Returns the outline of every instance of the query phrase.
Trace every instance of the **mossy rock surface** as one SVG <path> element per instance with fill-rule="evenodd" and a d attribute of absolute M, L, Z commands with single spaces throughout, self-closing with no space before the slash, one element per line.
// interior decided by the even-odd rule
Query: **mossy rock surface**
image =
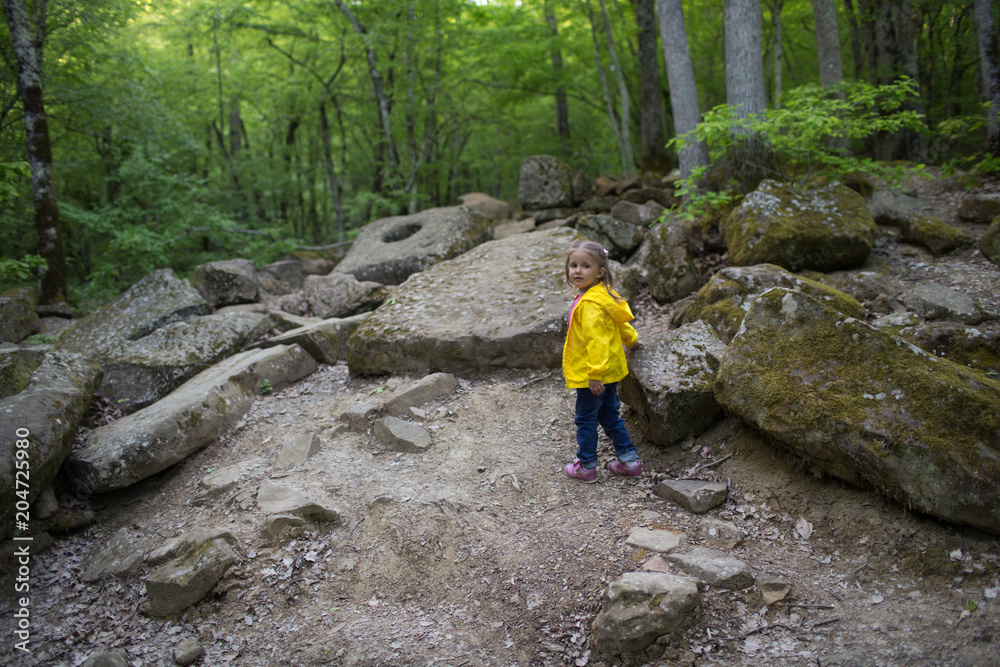
<path fill-rule="evenodd" d="M 980 373 L 932 355 L 797 292 L 776 287 L 760 296 L 747 313 L 742 329 L 727 348 L 715 384 L 716 399 L 729 410 L 811 461 L 816 467 L 852 484 L 872 487 L 907 507 L 950 521 L 1000 534 L 1000 384 Z"/>
<path fill-rule="evenodd" d="M 42 351 L 35 348 L 13 348 L 0 350 L 0 399 L 8 398 L 26 389 L 32 374 L 41 362 L 44 355 Z"/>
<path fill-rule="evenodd" d="M 862 198 L 858 193 L 838 183 L 833 183 L 819 188 L 805 189 L 765 179 L 755 191 L 749 194 L 722 225 L 722 232 L 734 264 L 738 266 L 772 263 L 793 271 L 809 269 L 825 272 L 861 266 L 870 254 L 877 234 L 877 227 Z"/>
<path fill-rule="evenodd" d="M 777 286 L 800 291 L 831 306 L 840 312 L 853 317 L 862 317 L 865 309 L 854 297 L 822 283 L 796 275 L 779 266 L 766 264 L 752 267 L 728 267 L 717 272 L 698 292 L 694 301 L 684 314 L 683 322 L 703 320 L 713 327 L 722 342 L 729 342 L 739 329 L 745 314 L 755 299 L 766 290 Z"/>
<path fill-rule="evenodd" d="M 101 376 L 101 369 L 90 359 L 82 355 L 65 352 L 48 353 L 34 372 L 25 390 L 0 402 L 0 441 L 6 445 L 0 454 L 0 535 L 7 536 L 13 524 L 17 501 L 22 499 L 15 492 L 28 490 L 28 501 L 33 501 L 54 478 L 70 452 L 77 426 L 88 408 Z M 18 458 L 17 451 L 26 451 L 30 476 L 19 488 L 16 477 Z M 15 447 L 17 440 L 27 440 L 27 448 Z"/>
<path fill-rule="evenodd" d="M 941 256 L 957 249 L 968 247 L 975 243 L 975 239 L 972 234 L 965 230 L 936 218 L 924 216 L 914 216 L 902 229 L 901 237 L 904 241 L 925 247 L 935 256 Z"/>
<path fill-rule="evenodd" d="M 213 308 L 188 282 L 177 277 L 171 269 L 161 269 L 148 275 L 133 285 L 115 300 L 80 320 L 64 331 L 58 343 L 58 349 L 83 353 L 102 361 L 112 352 L 120 348 L 123 340 L 137 340 L 166 325 L 211 313 Z"/>
<path fill-rule="evenodd" d="M 551 155 L 536 155 L 525 158 L 522 162 L 519 176 L 518 197 L 521 205 L 525 210 L 536 209 L 568 208 L 573 206 L 575 202 L 573 188 L 574 172 L 571 167 Z"/>
<path fill-rule="evenodd" d="M 29 336 L 41 330 L 41 322 L 35 309 L 33 291 L 30 287 L 11 289 L 0 294 L 0 343 L 8 342 L 19 343 Z"/>
<path fill-rule="evenodd" d="M 986 373 L 993 379 L 1000 379 L 1000 333 L 976 327 L 953 322 L 929 322 L 908 326 L 900 327 L 892 333 L 932 354 Z"/>
<path fill-rule="evenodd" d="M 259 284 L 256 270 L 252 261 L 245 259 L 232 259 L 211 262 L 195 267 L 192 277 L 192 286 L 214 307 L 256 302 L 258 297 Z"/>
<path fill-rule="evenodd" d="M 980 237 L 978 244 L 979 249 L 985 257 L 995 264 L 1000 266 L 1000 217 L 996 217 Z"/>
<path fill-rule="evenodd" d="M 495 367 L 520 368 L 560 368 L 567 312 L 573 296 L 564 279 L 565 256 L 570 243 L 578 236 L 570 229 L 556 229 L 487 242 L 457 258 L 440 263 L 412 277 L 393 291 L 393 296 L 367 317 L 348 342 L 348 364 L 353 375 L 440 371 L 458 373 Z"/>
<path fill-rule="evenodd" d="M 696 252 L 690 240 L 689 233 L 681 221 L 669 220 L 654 228 L 648 233 L 647 279 L 650 291 L 658 301 L 674 302 L 696 292 L 700 285 L 700 273 L 695 261 Z"/>

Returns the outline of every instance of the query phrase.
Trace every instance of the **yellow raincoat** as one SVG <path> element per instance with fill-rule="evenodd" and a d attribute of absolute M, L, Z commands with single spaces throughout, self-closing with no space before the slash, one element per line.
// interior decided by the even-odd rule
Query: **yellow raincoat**
<path fill-rule="evenodd" d="M 628 322 L 634 319 L 627 303 L 623 299 L 620 303 L 610 296 L 603 282 L 598 282 L 584 293 L 571 311 L 562 360 L 564 377 L 568 388 L 587 388 L 590 380 L 600 380 L 604 385 L 620 381 L 628 374 L 627 364 L 623 346 L 632 347 L 638 340 L 638 333 Z"/>

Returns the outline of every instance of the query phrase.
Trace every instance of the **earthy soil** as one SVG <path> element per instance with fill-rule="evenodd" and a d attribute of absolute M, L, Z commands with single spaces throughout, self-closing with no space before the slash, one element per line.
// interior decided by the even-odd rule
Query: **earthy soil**
<path fill-rule="evenodd" d="M 391 453 L 368 433 L 338 432 L 335 415 L 359 401 L 384 401 L 414 377 L 351 378 L 345 365 L 332 365 L 290 387 L 263 397 L 232 432 L 169 470 L 131 489 L 89 499 L 99 522 L 64 536 L 32 561 L 30 654 L 15 652 L 11 614 L 3 613 L 0 662 L 23 665 L 77 665 L 96 652 L 122 647 L 133 665 L 173 665 L 173 650 L 183 639 L 195 637 L 206 651 L 199 665 L 597 665 L 588 638 L 606 584 L 654 557 L 624 545 L 633 526 L 681 529 L 696 546 L 696 527 L 704 519 L 652 494 L 658 480 L 677 477 L 728 481 L 731 491 L 727 503 L 709 514 L 739 525 L 745 538 L 732 552 L 759 576 L 774 575 L 792 587 L 786 599 L 766 607 L 756 587 L 736 592 L 704 586 L 699 617 L 660 645 L 662 656 L 634 661 L 654 665 L 1000 665 L 1000 543 L 998 537 L 915 514 L 868 491 L 814 474 L 806 464 L 732 417 L 680 447 L 654 448 L 625 411 L 647 470 L 640 479 L 624 479 L 602 472 L 598 484 L 584 485 L 561 474 L 575 450 L 571 403 L 558 372 L 498 371 L 487 376 L 462 376 L 456 394 L 424 407 L 435 444 L 424 454 Z M 229 527 L 240 540 L 238 563 L 205 599 L 176 619 L 151 619 L 140 612 L 148 566 L 133 575 L 84 585 L 79 576 L 98 549 L 123 526 L 143 554 L 196 526 Z M 973 248 L 936 259 L 884 232 L 871 262 L 903 287 L 931 279 L 961 289 L 1000 312 L 1000 273 Z M 263 519 L 252 495 L 268 477 L 327 492 L 344 514 L 340 523 L 315 525 L 285 546 L 266 546 L 259 535 Z M 260 461 L 236 489 L 209 502 L 197 502 L 200 480 L 215 469 L 259 457 Z M 293 432 L 319 434 L 322 449 L 304 464 L 284 471 L 273 467 L 280 441 Z M 669 321 L 670 308 L 639 300 L 639 335 Z M 2 580 L 4 610 L 13 609 L 13 573 Z M 955 204 L 946 187 L 935 195 L 944 206 Z"/>

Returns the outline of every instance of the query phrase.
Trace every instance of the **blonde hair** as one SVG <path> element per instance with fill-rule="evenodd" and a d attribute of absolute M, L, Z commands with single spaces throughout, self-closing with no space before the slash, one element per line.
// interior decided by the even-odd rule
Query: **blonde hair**
<path fill-rule="evenodd" d="M 570 256 L 574 251 L 581 250 L 591 257 L 599 268 L 604 270 L 603 276 L 597 281 L 603 283 L 609 295 L 617 301 L 623 301 L 613 291 L 614 281 L 608 258 L 608 252 L 599 244 L 593 241 L 574 240 L 571 244 L 567 252 L 564 270 L 567 284 L 574 286 L 569 274 Z"/>

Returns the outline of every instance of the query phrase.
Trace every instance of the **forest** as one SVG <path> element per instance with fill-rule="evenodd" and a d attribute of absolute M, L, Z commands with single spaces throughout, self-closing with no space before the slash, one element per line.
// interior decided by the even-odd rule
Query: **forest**
<path fill-rule="evenodd" d="M 39 303 L 67 302 L 83 310 L 102 304 L 151 270 L 169 266 L 182 275 L 212 259 L 246 257 L 261 265 L 291 253 L 340 253 L 363 225 L 377 218 L 457 203 L 458 195 L 476 191 L 514 202 L 521 162 L 528 155 L 551 154 L 592 176 L 637 174 L 656 180 L 679 166 L 690 201 L 730 187 L 708 177 L 708 169 L 725 161 L 735 197 L 763 176 L 801 174 L 804 166 L 841 173 L 909 163 L 980 174 L 1000 173 L 1000 88 L 995 25 L 999 2 L 987 0 L 257 0 L 2 0 L 6 20 L 0 28 L 0 289 L 31 285 Z"/>

